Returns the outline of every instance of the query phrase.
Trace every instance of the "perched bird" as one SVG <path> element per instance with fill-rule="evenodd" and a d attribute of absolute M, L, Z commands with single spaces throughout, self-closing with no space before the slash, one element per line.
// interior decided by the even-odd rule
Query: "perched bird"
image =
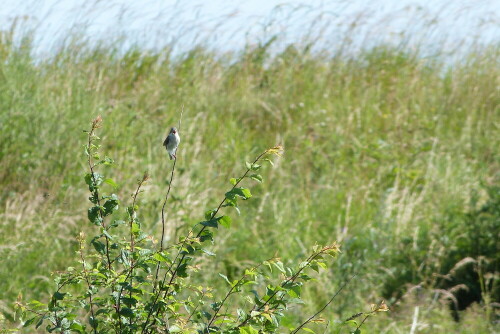
<path fill-rule="evenodd" d="M 170 131 L 163 144 L 165 147 L 168 153 L 171 160 L 175 158 L 176 160 L 176 151 L 180 142 L 180 137 L 176 128 L 177 127 L 171 127 Z"/>

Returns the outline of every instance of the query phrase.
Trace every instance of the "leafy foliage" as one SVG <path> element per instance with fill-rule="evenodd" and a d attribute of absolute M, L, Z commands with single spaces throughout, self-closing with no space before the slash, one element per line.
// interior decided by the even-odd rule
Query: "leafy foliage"
<path fill-rule="evenodd" d="M 239 279 L 231 280 L 223 273 L 218 274 L 227 283 L 227 292 L 222 299 L 216 298 L 212 287 L 197 284 L 192 275 L 200 270 L 199 262 L 204 255 L 215 256 L 208 248 L 217 241 L 215 232 L 220 226 L 231 228 L 231 216 L 220 214 L 224 207 L 239 208 L 240 201 L 249 200 L 252 196 L 249 189 L 241 185 L 247 179 L 262 182 L 264 177 L 254 172 L 261 170 L 260 161 L 269 160 L 269 156 L 275 155 L 280 156 L 283 149 L 279 146 L 268 149 L 261 154 L 251 163 L 245 163 L 246 171 L 239 178 L 231 178 L 231 186 L 218 206 L 205 212 L 204 220 L 194 225 L 186 235 L 167 247 L 156 247 L 153 238 L 142 231 L 136 200 L 141 188 L 149 179 L 147 172 L 139 181 L 131 205 L 123 209 L 129 223 L 122 220 L 111 220 L 121 208 L 121 202 L 117 194 L 104 195 L 102 187 L 105 178 L 94 169 L 101 165 L 114 163 L 110 158 L 99 159 L 96 131 L 101 125 L 102 120 L 99 116 L 92 123 L 85 149 L 89 171 L 83 178 L 89 189 L 91 206 L 88 210 L 88 221 L 98 227 L 98 233 L 90 240 L 91 248 L 86 250 L 87 238 L 83 232 L 78 235 L 78 250 L 79 266 L 69 268 L 55 279 L 57 288 L 47 304 L 35 300 L 24 305 L 20 299 L 17 304 L 17 316 L 25 327 L 45 328 L 47 332 L 74 333 L 154 333 L 158 332 L 177 333 L 274 333 L 282 328 L 281 320 L 292 305 L 303 304 L 302 291 L 305 284 L 314 280 L 312 274 L 328 267 L 329 260 L 336 257 L 341 249 L 335 242 L 327 246 L 314 246 L 309 256 L 294 267 L 288 267 L 278 258 L 274 257 L 247 269 Z M 327 307 L 329 302 L 324 308 L 295 329 L 293 333 L 300 331 L 315 332 L 303 325 L 317 321 L 315 317 Z M 236 308 L 230 306 L 233 299 L 242 299 Z M 349 319 L 338 326 L 352 324 L 354 319 Z M 381 306 L 371 311 L 367 316 L 383 308 Z M 363 320 L 352 333 L 358 332 Z"/>

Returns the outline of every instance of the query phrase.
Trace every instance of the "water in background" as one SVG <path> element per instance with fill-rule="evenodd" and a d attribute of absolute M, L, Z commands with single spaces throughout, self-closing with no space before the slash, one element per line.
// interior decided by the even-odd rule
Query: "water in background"
<path fill-rule="evenodd" d="M 8 30 L 16 23 L 16 36 L 23 36 L 28 32 L 33 33 L 36 57 L 49 56 L 75 36 L 90 43 L 120 41 L 123 50 L 135 45 L 145 49 L 161 49 L 167 46 L 175 53 L 181 53 L 198 45 L 224 52 L 239 50 L 245 46 L 274 40 L 272 48 L 278 50 L 291 43 L 300 44 L 312 44 L 317 50 L 335 50 L 344 49 L 352 52 L 381 43 L 419 48 L 423 56 L 431 56 L 435 52 L 457 55 L 463 50 L 480 45 L 500 42 L 500 0 L 482 1 L 454 1 L 394 0 L 312 1 L 296 0 L 284 2 L 273 0 L 232 1 L 228 0 L 188 1 L 144 0 L 140 1 L 124 0 L 56 0 L 34 1 L 3 0 L 0 9 L 0 30 Z"/>

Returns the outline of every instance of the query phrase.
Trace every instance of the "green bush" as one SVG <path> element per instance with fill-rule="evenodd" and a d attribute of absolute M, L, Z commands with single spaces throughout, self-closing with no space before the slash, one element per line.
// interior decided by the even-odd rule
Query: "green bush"
<path fill-rule="evenodd" d="M 303 284 L 315 280 L 310 274 L 327 268 L 328 258 L 337 256 L 340 250 L 336 243 L 325 246 L 314 246 L 309 256 L 294 267 L 286 267 L 276 256 L 246 269 L 240 278 L 232 280 L 222 273 L 217 274 L 227 283 L 227 291 L 222 299 L 215 299 L 213 287 L 201 285 L 193 273 L 216 276 L 214 272 L 207 271 L 203 263 L 215 255 L 208 249 L 216 240 L 214 232 L 220 227 L 231 228 L 231 217 L 220 212 L 233 208 L 239 213 L 239 202 L 252 198 L 250 190 L 240 185 L 246 180 L 263 181 L 260 171 L 264 162 L 273 163 L 269 156 L 281 156 L 282 146 L 277 146 L 267 149 L 252 162 L 245 164 L 245 172 L 239 177 L 229 179 L 232 186 L 226 193 L 218 206 L 205 212 L 204 220 L 194 225 L 187 234 L 173 244 L 165 245 L 165 210 L 174 179 L 176 159 L 173 164 L 170 180 L 162 209 L 162 235 L 157 245 L 153 237 L 143 232 L 137 199 L 149 177 L 146 172 L 139 181 L 130 205 L 123 210 L 124 220 L 120 219 L 121 200 L 116 194 L 103 192 L 116 186 L 116 182 L 97 171 L 101 166 L 113 165 L 113 159 L 100 154 L 96 131 L 103 121 L 99 115 L 92 123 L 85 149 L 89 171 L 84 178 L 90 193 L 89 200 L 92 206 L 88 210 L 88 220 L 100 232 L 90 239 L 91 249 L 87 250 L 87 239 L 82 231 L 78 237 L 78 265 L 60 273 L 55 280 L 57 288 L 48 304 L 36 300 L 25 304 L 18 300 L 16 315 L 26 327 L 45 328 L 47 332 L 76 333 L 152 333 L 156 332 L 177 333 L 274 333 L 284 328 L 280 321 L 292 305 L 304 303 L 301 299 Z M 383 302 L 373 306 L 370 312 L 357 314 L 332 326 L 337 333 L 345 326 L 353 333 L 360 333 L 360 327 L 368 317 L 387 308 Z M 347 281 L 319 311 L 294 327 L 284 327 L 292 333 L 300 331 L 315 332 L 307 324 L 319 321 L 318 317 L 345 286 Z M 364 319 L 358 324 L 355 319 L 362 315 Z"/>

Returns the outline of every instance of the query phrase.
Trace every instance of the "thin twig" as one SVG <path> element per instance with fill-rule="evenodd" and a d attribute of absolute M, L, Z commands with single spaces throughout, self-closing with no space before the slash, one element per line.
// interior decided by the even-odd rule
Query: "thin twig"
<path fill-rule="evenodd" d="M 309 318 L 293 331 L 290 333 L 293 334 L 297 333 L 300 329 L 311 321 L 315 318 L 329 306 L 337 296 L 357 274 L 354 274 L 353 276 L 342 285 L 328 302 L 322 308 Z"/>
<path fill-rule="evenodd" d="M 169 196 L 172 187 L 175 170 L 177 159 L 177 148 L 175 153 L 173 166 L 172 167 L 169 184 L 162 207 L 161 212 L 162 230 L 160 244 L 160 253 L 163 251 L 166 225 L 165 218 L 165 209 Z M 158 278 L 160 267 L 160 262 L 158 262 L 156 267 L 155 278 L 153 288 L 153 295 L 157 294 L 158 284 Z M 184 105 L 182 105 L 180 119 L 179 117 L 178 128 L 179 134 L 180 134 L 182 119 L 184 111 Z M 144 331 L 149 320 L 151 313 L 150 309 L 143 331 Z M 153 306 L 155 305 L 158 298 L 156 298 Z M 169 269 L 166 273 L 167 273 L 171 270 Z"/>
<path fill-rule="evenodd" d="M 81 235 L 79 241 L 80 241 L 79 250 L 80 256 L 82 261 L 82 265 L 84 274 L 84 277 L 88 287 L 89 298 L 90 310 L 94 324 L 96 320 L 94 315 L 93 306 L 92 293 L 91 284 L 89 279 L 87 270 L 85 267 L 85 261 L 83 253 L 83 235 Z M 97 334 L 97 330 L 96 328 L 97 326 L 93 327 L 95 326 L 92 324 L 93 330 L 94 328 L 94 333 Z"/>
<path fill-rule="evenodd" d="M 150 178 L 146 171 L 143 176 L 138 182 L 138 185 L 135 192 L 132 197 L 133 197 L 132 209 L 130 213 L 130 246 L 131 254 L 133 254 L 135 246 L 135 241 L 133 231 L 133 224 L 135 220 L 135 213 L 136 215 L 135 206 L 137 197 L 143 184 Z M 117 297 L 118 298 L 115 309 L 119 323 L 120 331 L 122 330 L 121 317 L 120 318 L 121 302 L 121 298 L 125 285 L 122 285 L 119 293 Z M 125 282 L 130 278 L 130 286 L 133 287 L 133 274 L 135 267 L 135 262 L 132 255 L 131 260 L 131 264 L 126 277 Z M 130 291 L 130 298 L 132 298 L 132 291 Z"/>
<path fill-rule="evenodd" d="M 232 285 L 232 286 L 223 299 L 221 303 L 216 311 L 210 320 L 207 326 L 208 331 L 210 327 L 214 320 L 216 319 L 219 312 L 222 308 L 224 304 L 229 297 L 233 292 L 234 289 L 239 286 L 239 285 L 243 280 L 243 279 L 249 275 L 245 274 L 238 280 L 238 282 L 234 285 Z M 258 265 L 251 268 L 252 271 L 257 270 L 261 265 L 262 267 L 262 263 Z M 275 259 L 274 257 L 265 261 L 269 261 L 268 262 L 273 260 Z"/>
<path fill-rule="evenodd" d="M 311 255 L 308 258 L 305 262 L 307 263 L 299 269 L 295 274 L 286 280 L 281 284 L 281 287 L 287 286 L 286 285 L 291 282 L 294 282 L 303 270 L 318 256 L 323 253 L 323 249 Z M 269 303 L 276 295 L 276 294 L 281 290 L 277 289 L 271 295 L 266 302 L 259 307 L 258 306 L 257 311 L 259 311 L 269 304 Z M 247 317 L 244 321 L 239 324 L 236 328 L 239 328 L 245 325 L 250 319 L 250 317 Z M 257 305 L 255 304 L 252 309 L 249 313 L 255 309 Z"/>
<path fill-rule="evenodd" d="M 94 190 L 92 193 L 93 197 L 96 199 L 99 209 L 98 213 L 101 220 L 101 225 L 103 229 L 106 229 L 104 222 L 104 216 L 102 210 L 97 184 L 94 171 L 95 166 L 92 161 L 92 155 L 91 148 L 95 129 L 99 128 L 100 124 L 102 120 L 101 116 L 97 116 L 92 122 L 92 127 L 88 134 L 88 163 L 93 183 Z M 106 244 L 106 254 L 108 265 L 108 269 L 111 270 L 111 262 L 109 252 L 109 240 L 106 234 L 105 236 Z"/>
<path fill-rule="evenodd" d="M 171 278 L 166 286 L 166 288 L 163 299 L 168 295 L 171 286 L 183 261 L 187 254 L 187 252 L 184 252 L 181 258 L 178 262 L 174 270 L 171 274 Z M 141 333 L 144 333 L 155 306 L 159 298 L 159 294 L 158 293 L 151 307 L 142 331 Z M 239 178 L 237 180 L 233 186 L 230 191 L 234 190 L 239 184 L 246 176 L 250 172 L 251 168 L 248 168 L 243 175 Z M 226 201 L 226 197 L 225 196 L 216 209 L 211 215 L 210 220 L 214 218 L 218 213 Z M 257 157 L 254 161 L 250 166 L 252 167 L 264 156 L 272 149 L 267 149 Z M 196 236 L 197 239 L 208 226 L 203 226 Z M 178 253 L 171 266 L 175 263 L 179 255 L 182 251 L 184 244 L 183 242 L 183 246 L 180 248 Z M 151 327 L 157 321 L 154 317 Z M 164 282 L 168 272 L 167 270 L 164 277 Z M 158 307 L 157 315 L 160 311 Z M 183 241 L 185 241 L 189 238 L 187 238 Z M 193 231 L 191 229 L 190 233 Z"/>
<path fill-rule="evenodd" d="M 176 165 L 177 157 L 175 156 L 170 178 L 168 189 L 163 203 L 161 212 L 162 226 L 162 231 L 160 245 L 160 252 L 163 251 L 164 240 L 165 232 L 165 207 L 170 193 Z"/>

